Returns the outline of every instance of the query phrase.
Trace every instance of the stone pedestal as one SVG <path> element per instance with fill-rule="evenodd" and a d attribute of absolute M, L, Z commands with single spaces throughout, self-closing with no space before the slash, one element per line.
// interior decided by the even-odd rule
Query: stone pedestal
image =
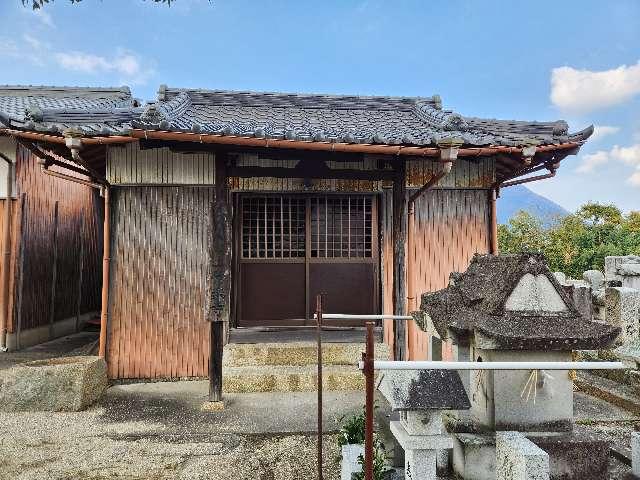
<path fill-rule="evenodd" d="M 496 480 L 549 480 L 550 476 L 549 463 L 549 455 L 519 432 L 496 432 Z"/>
<path fill-rule="evenodd" d="M 436 462 L 439 450 L 452 448 L 453 443 L 451 435 L 439 433 L 431 434 L 413 435 L 408 432 L 405 427 L 406 421 L 390 421 L 390 429 L 396 440 L 403 449 L 405 453 L 405 478 L 408 480 L 436 480 Z M 428 427 L 425 431 L 436 431 Z M 413 432 L 417 430 L 412 428 Z"/>

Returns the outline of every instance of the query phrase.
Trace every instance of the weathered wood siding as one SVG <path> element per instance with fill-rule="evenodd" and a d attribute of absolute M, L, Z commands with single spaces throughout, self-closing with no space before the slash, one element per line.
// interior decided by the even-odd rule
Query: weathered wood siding
<path fill-rule="evenodd" d="M 215 196 L 213 187 L 167 186 L 113 187 L 112 202 L 112 257 L 107 357 L 110 378 L 172 378 L 206 376 L 209 357 L 209 324 L 205 318 L 207 265 L 211 208 Z"/>
<path fill-rule="evenodd" d="M 126 184 L 170 184 L 193 185 L 213 185 L 215 181 L 214 175 L 215 157 L 214 153 L 175 153 L 166 148 L 140 150 L 138 143 L 128 143 L 123 146 L 116 146 L 108 148 L 106 173 L 108 181 L 113 185 Z"/>
<path fill-rule="evenodd" d="M 20 216 L 19 209 L 20 203 L 14 199 L 10 200 L 12 212 L 10 250 L 12 253 L 9 268 L 9 304 L 8 311 L 13 312 L 15 297 L 15 287 L 17 258 L 14 253 L 16 242 L 16 232 L 19 231 L 19 223 Z M 5 210 L 8 199 L 4 198 L 0 200 L 0 219 L 4 218 Z M 3 226 L 0 222 L 0 252 L 4 252 L 5 247 L 4 242 L 4 233 Z M 7 329 L 10 334 L 15 331 L 15 325 L 13 317 L 10 312 Z M 2 273 L 2 269 L 0 264 L 0 276 Z"/>
<path fill-rule="evenodd" d="M 437 188 L 426 192 L 415 204 L 415 231 L 414 252 L 407 252 L 407 262 L 414 262 L 413 271 L 417 296 L 415 305 L 419 306 L 420 295 L 425 292 L 437 290 L 446 287 L 450 272 L 465 270 L 472 256 L 476 253 L 487 253 L 489 246 L 489 224 L 487 191 L 482 189 L 445 189 Z M 383 303 L 384 313 L 392 313 L 392 261 L 391 216 L 385 213 L 383 229 Z M 427 336 L 410 321 L 407 333 L 409 359 L 425 359 L 427 355 L 428 341 Z M 388 343 L 392 343 L 392 325 L 390 321 L 385 321 L 385 338 Z M 391 211 L 391 191 L 386 191 L 384 196 L 385 212 Z"/>
<path fill-rule="evenodd" d="M 13 328 L 23 330 L 42 326 L 87 312 L 96 311 L 100 308 L 102 237 L 102 200 L 95 189 L 46 175 L 42 173 L 36 159 L 27 149 L 19 146 L 17 150 L 16 180 L 17 196 L 13 227 L 16 238 L 12 254 L 15 266 L 12 280 L 15 284 L 12 310 Z"/>

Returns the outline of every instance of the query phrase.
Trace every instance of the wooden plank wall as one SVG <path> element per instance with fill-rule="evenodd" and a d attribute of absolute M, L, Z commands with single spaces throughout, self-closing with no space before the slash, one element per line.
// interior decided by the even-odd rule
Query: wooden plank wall
<path fill-rule="evenodd" d="M 19 225 L 17 223 L 20 217 L 19 210 L 19 202 L 14 199 L 11 201 L 12 215 L 10 248 L 12 252 L 9 269 L 9 278 L 10 282 L 9 289 L 9 312 L 13 312 L 13 308 L 15 296 L 15 272 L 17 259 L 13 252 L 15 251 L 16 239 L 16 233 L 18 230 Z M 3 224 L 0 222 L 0 252 L 4 252 L 4 233 Z M 0 219 L 4 218 L 4 214 L 8 199 L 4 198 L 0 200 Z M 11 333 L 15 331 L 15 326 L 13 320 L 13 315 L 9 315 L 9 323 L 7 327 L 8 332 Z M 0 276 L 2 272 L 1 264 L 0 267 Z"/>
<path fill-rule="evenodd" d="M 205 318 L 208 234 L 211 218 L 211 208 L 215 195 L 213 187 L 144 186 L 112 188 L 112 257 L 107 358 L 110 378 L 173 378 L 206 376 L 208 367 L 209 324 Z"/>
<path fill-rule="evenodd" d="M 22 294 L 16 287 L 14 297 L 19 297 L 21 305 L 19 319 L 17 307 L 13 306 L 14 323 L 20 322 L 21 330 L 43 326 L 51 320 L 56 321 L 76 316 L 78 312 L 77 303 L 81 294 L 80 314 L 100 310 L 102 238 L 102 200 L 95 189 L 46 175 L 42 173 L 34 155 L 22 146 L 18 146 L 16 172 L 17 199 L 21 199 L 24 193 L 24 214 L 15 207 L 14 235 L 21 235 L 16 240 L 13 251 L 14 263 L 19 256 L 19 249 L 23 248 L 22 270 L 14 268 L 13 282 L 17 282 L 22 274 Z M 58 211 L 56 285 L 52 290 L 54 262 L 52 247 L 54 231 L 54 212 L 57 204 Z M 79 290 L 80 268 L 82 268 L 82 286 Z M 82 261 L 79 253 L 81 248 L 84 253 Z M 20 218 L 24 218 L 24 224 L 20 225 Z M 23 202 L 19 200 L 15 202 L 18 206 Z M 19 301 L 14 298 L 14 305 Z M 54 309 L 51 317 L 52 304 Z"/>
<path fill-rule="evenodd" d="M 113 185 L 122 184 L 171 184 L 194 185 L 210 185 L 215 183 L 215 173 L 214 169 L 215 155 L 211 153 L 176 153 L 167 148 L 140 150 L 138 143 L 128 143 L 123 146 L 113 146 L 108 149 L 106 173 L 108 181 Z"/>
<path fill-rule="evenodd" d="M 416 305 L 419 306 L 422 293 L 439 290 L 447 286 L 450 272 L 465 271 L 474 253 L 488 253 L 489 245 L 489 221 L 488 198 L 486 190 L 471 190 L 435 189 L 428 192 L 416 202 L 414 252 L 408 252 L 408 261 L 413 261 L 415 265 L 413 269 L 417 296 Z M 411 321 L 408 327 L 408 342 L 409 360 L 422 360 L 427 358 L 428 337 Z"/>

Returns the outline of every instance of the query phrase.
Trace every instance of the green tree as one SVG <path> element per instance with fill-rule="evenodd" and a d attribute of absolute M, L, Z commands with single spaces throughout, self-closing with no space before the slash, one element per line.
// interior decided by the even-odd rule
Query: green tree
<path fill-rule="evenodd" d="M 603 270 L 605 256 L 613 255 L 640 254 L 640 212 L 632 212 L 625 215 L 614 205 L 605 205 L 591 202 L 584 205 L 574 214 L 566 216 L 551 226 L 544 227 L 539 220 L 527 213 L 520 212 L 510 220 L 509 224 L 499 226 L 499 239 L 500 251 L 504 253 L 513 253 L 525 251 L 536 251 L 544 253 L 552 270 L 562 272 L 575 278 L 580 278 L 585 270 L 594 269 Z"/>

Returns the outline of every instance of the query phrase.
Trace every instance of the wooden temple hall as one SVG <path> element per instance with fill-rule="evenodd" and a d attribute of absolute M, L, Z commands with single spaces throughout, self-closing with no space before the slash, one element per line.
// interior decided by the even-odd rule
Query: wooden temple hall
<path fill-rule="evenodd" d="M 463 116 L 444 108 L 439 97 L 382 97 L 265 93 L 183 89 L 160 86 L 157 101 L 142 105 L 125 89 L 0 86 L 0 133 L 12 147 L 2 151 L 8 175 L 23 162 L 38 164 L 40 174 L 96 194 L 104 242 L 94 254 L 95 271 L 102 270 L 100 354 L 105 356 L 112 379 L 196 377 L 219 374 L 223 344 L 239 330 L 274 328 L 284 339 L 292 330 L 314 326 L 315 294 L 325 292 L 325 312 L 360 314 L 385 313 L 405 314 L 416 309 L 418 295 L 445 287 L 451 271 L 464 271 L 474 253 L 496 253 L 496 200 L 502 187 L 552 177 L 565 157 L 576 153 L 593 128 L 571 134 L 565 121 L 537 122 L 486 119 Z M 429 358 L 433 342 L 412 323 L 386 321 L 380 327 L 396 358 Z M 0 328 L 3 338 L 15 331 L 15 304 L 5 292 L 13 282 L 13 268 L 3 259 L 0 291 L 3 301 Z M 358 328 L 358 322 L 335 327 Z M 436 346 L 446 358 L 447 346 Z"/>

